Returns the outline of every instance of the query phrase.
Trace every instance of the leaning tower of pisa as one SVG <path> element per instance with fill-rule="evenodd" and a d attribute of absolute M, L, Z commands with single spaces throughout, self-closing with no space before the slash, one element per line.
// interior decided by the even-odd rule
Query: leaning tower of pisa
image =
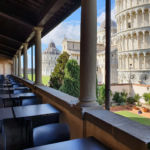
<path fill-rule="evenodd" d="M 118 82 L 121 83 L 131 83 L 150 84 L 150 0 L 116 0 L 116 13 L 117 29 L 117 33 L 118 55 Z"/>

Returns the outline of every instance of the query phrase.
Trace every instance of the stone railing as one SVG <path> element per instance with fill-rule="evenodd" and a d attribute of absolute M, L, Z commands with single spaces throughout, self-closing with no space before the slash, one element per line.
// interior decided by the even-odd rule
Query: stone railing
<path fill-rule="evenodd" d="M 27 86 L 32 89 L 32 91 L 36 93 L 42 97 L 43 103 L 49 103 L 57 108 L 61 111 L 60 122 L 64 122 L 68 124 L 70 128 L 71 136 L 72 139 L 77 138 L 93 136 L 97 138 L 97 139 L 105 144 L 109 147 L 114 150 L 149 150 L 150 148 L 150 127 L 142 125 L 133 121 L 129 120 L 129 119 L 118 115 L 103 109 L 99 107 L 91 108 L 79 108 L 76 104 L 80 101 L 76 98 L 51 88 L 42 86 L 36 86 L 33 82 L 16 77 L 19 81 L 24 83 Z"/>

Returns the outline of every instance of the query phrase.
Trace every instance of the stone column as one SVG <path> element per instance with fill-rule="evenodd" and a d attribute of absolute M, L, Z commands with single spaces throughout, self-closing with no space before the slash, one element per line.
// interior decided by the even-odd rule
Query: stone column
<path fill-rule="evenodd" d="M 141 49 L 140 44 L 140 34 L 138 32 L 137 37 L 137 41 L 138 49 Z"/>
<path fill-rule="evenodd" d="M 139 27 L 138 22 L 138 11 L 135 13 L 136 17 L 136 27 L 138 28 Z"/>
<path fill-rule="evenodd" d="M 144 69 L 146 69 L 146 53 L 144 51 L 143 55 L 144 53 Z"/>
<path fill-rule="evenodd" d="M 144 9 L 142 9 L 142 24 L 140 25 L 145 26 L 144 16 L 145 14 Z"/>
<path fill-rule="evenodd" d="M 145 49 L 147 47 L 145 43 L 146 43 L 146 34 L 147 33 L 143 32 L 143 39 L 142 48 Z"/>
<path fill-rule="evenodd" d="M 13 75 L 15 75 L 15 55 L 13 58 Z"/>
<path fill-rule="evenodd" d="M 125 15 L 125 30 L 129 29 L 128 28 L 127 21 L 127 15 Z"/>
<path fill-rule="evenodd" d="M 140 69 L 140 53 L 137 54 L 138 60 L 138 69 Z"/>
<path fill-rule="evenodd" d="M 129 55 L 127 55 L 127 70 L 129 70 Z"/>
<path fill-rule="evenodd" d="M 28 56 L 27 55 L 28 43 L 24 43 L 23 45 L 24 49 L 23 51 L 24 55 L 23 59 L 24 63 L 23 68 L 23 77 L 24 79 L 28 79 Z"/>
<path fill-rule="evenodd" d="M 150 9 L 148 10 L 149 14 L 149 25 L 150 23 Z"/>
<path fill-rule="evenodd" d="M 82 0 L 81 7 L 82 11 L 81 12 L 81 32 L 80 57 L 80 98 L 79 96 L 80 101 L 79 106 L 84 107 L 97 106 L 98 104 L 96 101 L 96 58 L 97 32 L 97 0 Z"/>
<path fill-rule="evenodd" d="M 132 34 L 131 36 L 132 48 L 133 51 L 134 49 L 134 36 Z"/>
<path fill-rule="evenodd" d="M 18 76 L 21 77 L 21 52 L 23 51 L 19 50 L 18 57 Z"/>
<path fill-rule="evenodd" d="M 34 28 L 35 32 L 35 84 L 40 85 L 42 85 L 42 57 L 41 42 L 41 35 L 43 28 L 39 27 L 36 27 Z"/>
<path fill-rule="evenodd" d="M 17 77 L 18 73 L 17 68 L 18 68 L 17 55 L 15 55 L 15 74 Z"/>
<path fill-rule="evenodd" d="M 132 54 L 133 67 L 133 69 L 135 69 L 135 65 L 134 54 Z"/>

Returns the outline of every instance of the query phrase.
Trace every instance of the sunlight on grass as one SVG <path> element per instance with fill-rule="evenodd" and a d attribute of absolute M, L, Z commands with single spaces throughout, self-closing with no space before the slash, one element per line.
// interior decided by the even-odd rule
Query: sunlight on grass
<path fill-rule="evenodd" d="M 50 76 L 42 76 L 42 83 L 47 86 L 50 85 L 48 83 L 50 79 Z M 28 74 L 28 79 L 31 80 L 32 80 L 32 78 L 31 74 Z M 33 75 L 33 81 L 35 81 L 35 75 Z"/>
<path fill-rule="evenodd" d="M 146 118 L 137 114 L 132 113 L 128 111 L 117 111 L 119 112 L 115 112 L 115 113 L 128 118 L 132 120 L 140 123 L 145 125 L 150 126 L 150 119 L 148 118 Z"/>

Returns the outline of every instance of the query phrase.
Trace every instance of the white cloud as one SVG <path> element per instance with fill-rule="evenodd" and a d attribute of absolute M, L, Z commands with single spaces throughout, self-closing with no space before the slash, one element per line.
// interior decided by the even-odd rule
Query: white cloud
<path fill-rule="evenodd" d="M 80 40 L 80 20 L 78 21 L 74 21 L 70 20 L 72 21 L 63 22 L 60 24 L 50 32 L 44 37 L 42 39 L 42 43 L 48 45 L 51 41 L 55 42 L 55 43 L 57 47 L 61 47 L 62 46 L 62 42 L 65 36 L 67 39 Z M 104 12 L 100 14 L 97 19 L 98 19 L 98 24 L 101 24 L 105 19 L 105 12 Z M 112 16 L 112 20 L 115 20 L 115 10 L 114 8 L 111 12 Z"/>
<path fill-rule="evenodd" d="M 102 12 L 98 17 L 98 23 L 101 24 L 105 19 L 105 12 Z M 116 20 L 115 17 L 115 7 L 111 12 L 111 19 L 115 21 Z"/>
<path fill-rule="evenodd" d="M 48 44 L 52 41 L 56 43 L 55 44 L 58 46 L 61 46 L 62 42 L 64 38 L 65 37 L 69 39 L 79 40 L 80 38 L 80 22 L 75 21 L 71 21 L 69 22 L 64 22 L 58 25 L 55 29 L 50 32 L 44 37 L 42 39 L 42 43 L 44 44 Z"/>

